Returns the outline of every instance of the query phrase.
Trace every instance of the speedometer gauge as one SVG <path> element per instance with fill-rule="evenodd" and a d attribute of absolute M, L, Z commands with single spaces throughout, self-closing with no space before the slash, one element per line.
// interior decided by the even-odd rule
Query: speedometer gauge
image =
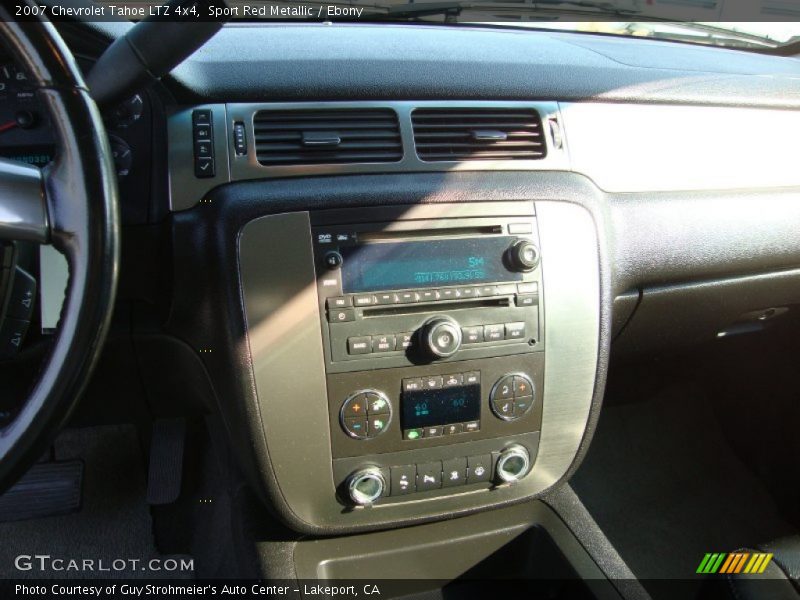
<path fill-rule="evenodd" d="M 52 160 L 54 151 L 54 141 L 48 118 L 23 70 L 11 61 L 0 62 L 0 156 L 29 163 L 38 166 L 43 166 Z"/>

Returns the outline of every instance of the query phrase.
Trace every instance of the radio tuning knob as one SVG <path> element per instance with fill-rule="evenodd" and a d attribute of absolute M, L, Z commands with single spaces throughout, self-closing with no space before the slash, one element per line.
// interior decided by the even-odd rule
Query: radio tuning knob
<path fill-rule="evenodd" d="M 530 241 L 522 239 L 515 242 L 511 245 L 507 251 L 507 257 L 511 268 L 516 271 L 526 272 L 531 271 L 539 264 L 539 252 L 537 246 Z"/>
<path fill-rule="evenodd" d="M 355 472 L 350 475 L 347 480 L 347 489 L 350 500 L 355 504 L 361 506 L 366 506 L 370 505 L 379 499 L 384 493 L 386 489 L 386 481 L 380 470 L 374 467 L 369 467 Z"/>
<path fill-rule="evenodd" d="M 421 331 L 421 345 L 430 354 L 435 358 L 446 358 L 451 356 L 457 352 L 461 347 L 462 339 L 461 329 L 458 323 L 453 319 L 449 317 L 436 317 L 427 322 L 423 327 Z"/>

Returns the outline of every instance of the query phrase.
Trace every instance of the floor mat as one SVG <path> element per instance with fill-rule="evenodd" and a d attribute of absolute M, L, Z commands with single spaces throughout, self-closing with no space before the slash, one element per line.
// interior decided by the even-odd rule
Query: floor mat
<path fill-rule="evenodd" d="M 585 461 L 571 483 L 584 504 L 639 579 L 672 579 L 692 576 L 706 552 L 726 552 L 796 532 L 780 515 L 774 502 L 762 484 L 736 456 L 726 441 L 703 392 L 688 386 L 669 388 L 648 401 L 605 407 L 595 436 Z"/>
<path fill-rule="evenodd" d="M 155 571 L 148 569 L 150 560 L 167 558 L 157 553 L 154 543 L 150 513 L 145 500 L 146 489 L 144 460 L 135 428 L 131 426 L 105 426 L 64 431 L 55 443 L 55 460 L 81 459 L 85 462 L 83 504 L 81 511 L 69 515 L 0 524 L 0 578 L 129 578 L 192 577 L 191 571 L 164 572 L 164 568 L 173 566 L 171 562 L 153 563 L 162 570 Z M 30 570 L 19 570 L 14 566 L 18 556 L 48 555 L 51 559 L 64 559 L 64 563 L 55 563 L 57 570 L 49 569 L 41 572 L 38 559 L 22 559 L 21 566 L 34 565 Z M 69 560 L 76 560 L 81 569 L 69 569 Z M 94 561 L 91 569 L 83 569 L 83 560 Z M 100 571 L 100 562 L 107 570 Z M 182 557 L 176 557 L 179 566 Z"/>

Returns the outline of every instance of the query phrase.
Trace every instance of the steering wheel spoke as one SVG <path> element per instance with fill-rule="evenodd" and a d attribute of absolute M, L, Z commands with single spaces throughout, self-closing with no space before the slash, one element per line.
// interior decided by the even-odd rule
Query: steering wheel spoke
<path fill-rule="evenodd" d="M 34 241 L 40 243 L 48 243 L 50 239 L 49 222 L 42 171 L 35 167 L 22 163 L 0 158 L 0 240 Z"/>

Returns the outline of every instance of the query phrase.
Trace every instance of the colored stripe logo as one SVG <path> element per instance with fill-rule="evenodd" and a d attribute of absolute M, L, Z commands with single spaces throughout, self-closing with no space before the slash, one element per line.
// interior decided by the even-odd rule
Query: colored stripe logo
<path fill-rule="evenodd" d="M 760 574 L 764 572 L 773 557 L 773 553 L 706 553 L 696 571 L 699 574 L 738 574 L 742 573 L 747 574 Z"/>

